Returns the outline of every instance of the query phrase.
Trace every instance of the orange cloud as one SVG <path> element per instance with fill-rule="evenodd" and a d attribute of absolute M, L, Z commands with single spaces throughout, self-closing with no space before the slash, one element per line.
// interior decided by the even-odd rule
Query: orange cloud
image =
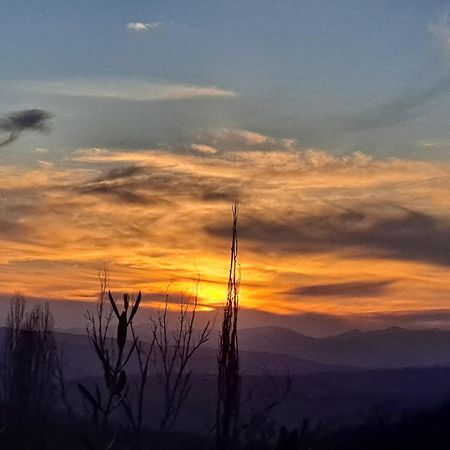
<path fill-rule="evenodd" d="M 240 140 L 233 139 L 233 151 L 226 132 L 203 144 L 222 151 L 181 154 L 165 150 L 120 151 L 112 149 L 85 149 L 74 152 L 70 159 L 58 164 L 41 164 L 35 168 L 0 166 L 3 184 L 0 202 L 4 214 L 0 224 L 1 265 L 0 280 L 3 292 L 23 291 L 28 296 L 81 300 L 95 296 L 97 285 L 96 273 L 105 263 L 109 263 L 113 289 L 161 293 L 173 280 L 176 292 L 191 291 L 197 272 L 202 278 L 200 293 L 202 304 L 214 306 L 221 305 L 225 294 L 228 264 L 230 204 L 235 198 L 241 201 L 241 224 L 242 306 L 283 314 L 310 312 L 341 314 L 411 311 L 425 309 L 443 309 L 450 287 L 450 253 L 445 253 L 450 230 L 450 221 L 445 200 L 450 186 L 450 166 L 444 163 L 391 159 L 377 160 L 360 153 L 338 156 L 320 150 L 304 149 L 293 140 L 276 140 L 239 129 Z M 254 149 L 254 145 L 265 145 L 270 141 L 271 149 Z"/>

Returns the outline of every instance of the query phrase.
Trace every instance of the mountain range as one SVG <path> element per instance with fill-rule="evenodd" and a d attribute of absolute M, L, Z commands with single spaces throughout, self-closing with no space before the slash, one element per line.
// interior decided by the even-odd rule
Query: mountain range
<path fill-rule="evenodd" d="M 290 329 L 277 327 L 261 327 L 263 328 L 246 329 L 240 330 L 240 347 L 248 351 L 264 351 L 284 354 L 314 361 L 318 363 L 334 366 L 343 366 L 359 368 L 390 368 L 450 366 L 450 331 L 437 329 L 415 330 L 393 327 L 381 330 L 369 331 L 352 330 L 338 335 L 320 338 L 315 338 L 303 335 Z"/>
<path fill-rule="evenodd" d="M 435 329 L 414 330 L 395 327 L 372 331 L 364 331 L 354 330 L 333 336 L 316 338 L 304 335 L 288 328 L 278 327 L 243 328 L 239 332 L 239 341 L 243 373 L 250 375 L 265 372 L 277 375 L 284 373 L 300 374 L 353 369 L 379 369 L 437 367 L 450 367 L 450 331 Z M 78 362 L 82 361 L 85 368 L 97 365 L 93 353 L 85 336 L 67 333 L 58 333 L 58 339 L 65 349 L 66 358 Z M 216 351 L 218 339 L 218 331 L 214 330 L 205 346 L 200 349 L 193 360 L 192 367 L 195 373 L 213 373 L 216 369 Z M 148 340 L 150 335 L 146 326 L 138 325 L 137 330 L 144 340 Z M 73 368 L 76 372 L 87 373 L 81 366 Z M 68 355 L 77 355 L 74 359 Z"/>

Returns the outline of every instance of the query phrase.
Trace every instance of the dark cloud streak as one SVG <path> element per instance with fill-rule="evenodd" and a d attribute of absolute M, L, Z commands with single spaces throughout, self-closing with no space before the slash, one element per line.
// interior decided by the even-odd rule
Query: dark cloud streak
<path fill-rule="evenodd" d="M 325 284 L 296 287 L 286 293 L 290 295 L 317 297 L 371 297 L 380 295 L 385 293 L 387 289 L 395 280 L 382 280 L 380 281 L 363 281 L 340 283 Z"/>
<path fill-rule="evenodd" d="M 343 212 L 328 211 L 321 215 L 296 216 L 280 221 L 255 216 L 251 219 L 241 220 L 240 233 L 241 238 L 251 243 L 259 251 L 273 251 L 307 253 L 333 251 L 351 251 L 353 256 L 375 257 L 429 262 L 446 266 L 450 265 L 450 219 L 437 217 L 400 207 L 394 208 L 390 205 L 384 208 L 380 206 L 371 210 L 347 210 Z M 214 225 L 206 228 L 207 233 L 214 236 L 226 237 L 229 229 L 224 225 Z"/>
<path fill-rule="evenodd" d="M 51 113 L 37 109 L 33 109 L 29 110 L 24 110 L 12 113 L 10 113 L 2 118 L 0 118 L 0 132 L 9 135 L 2 141 L 0 141 L 0 147 L 8 145 L 17 139 L 22 132 L 29 131 L 38 131 L 42 132 L 48 130 L 48 122 L 53 116 Z"/>
<path fill-rule="evenodd" d="M 230 202 L 239 197 L 239 189 L 236 180 L 229 180 L 213 177 L 203 177 L 187 173 L 166 171 L 150 166 L 129 166 L 114 168 L 105 172 L 91 182 L 75 186 L 75 191 L 84 194 L 90 194 L 113 197 L 124 203 L 135 204 L 142 204 L 166 202 L 172 198 L 187 197 L 194 199 L 213 202 Z"/>

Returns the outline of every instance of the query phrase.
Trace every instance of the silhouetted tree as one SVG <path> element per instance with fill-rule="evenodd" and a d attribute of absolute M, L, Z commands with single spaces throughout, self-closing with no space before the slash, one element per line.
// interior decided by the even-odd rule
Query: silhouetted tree
<path fill-rule="evenodd" d="M 30 312 L 26 312 L 26 303 L 23 295 L 17 294 L 11 302 L 10 309 L 8 314 L 2 352 L 0 377 L 1 387 L 1 396 L 4 409 L 6 425 L 14 426 L 20 423 L 22 427 L 29 426 L 38 427 L 48 416 L 53 407 L 56 390 L 57 358 L 57 349 L 53 330 L 54 326 L 52 316 L 48 304 L 35 306 Z"/>
<path fill-rule="evenodd" d="M 176 326 L 171 330 L 168 318 L 169 296 L 167 292 L 163 309 L 158 311 L 157 317 L 152 320 L 152 332 L 155 348 L 154 363 L 158 373 L 158 378 L 162 387 L 163 395 L 163 410 L 159 425 L 157 446 L 161 447 L 164 434 L 172 430 L 183 404 L 187 398 L 191 387 L 190 382 L 192 371 L 189 367 L 189 363 L 199 348 L 208 341 L 212 327 L 209 321 L 197 332 L 195 328 L 198 299 L 198 290 L 199 280 L 197 280 L 196 289 L 194 296 L 181 296 Z"/>

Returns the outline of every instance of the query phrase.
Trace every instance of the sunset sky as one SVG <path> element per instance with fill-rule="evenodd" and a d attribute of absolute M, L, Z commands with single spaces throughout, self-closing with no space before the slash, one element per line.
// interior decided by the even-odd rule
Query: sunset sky
<path fill-rule="evenodd" d="M 223 304 L 226 292 L 232 201 L 240 201 L 241 308 L 265 314 L 267 324 L 299 317 L 346 320 L 353 326 L 407 325 L 425 327 L 450 327 L 450 3 L 430 0 L 252 1 L 21 1 L 4 0 L 0 7 L 0 143 L 0 192 L 0 296 L 4 305 L 16 289 L 31 298 L 78 301 L 96 300 L 97 272 L 107 263 L 114 292 L 142 290 L 148 306 L 157 305 L 170 283 L 172 292 L 192 292 L 195 278 L 200 274 L 200 300 L 205 311 Z M 47 130 L 19 129 L 7 132 L 12 113 L 33 108 L 48 112 Z"/>

